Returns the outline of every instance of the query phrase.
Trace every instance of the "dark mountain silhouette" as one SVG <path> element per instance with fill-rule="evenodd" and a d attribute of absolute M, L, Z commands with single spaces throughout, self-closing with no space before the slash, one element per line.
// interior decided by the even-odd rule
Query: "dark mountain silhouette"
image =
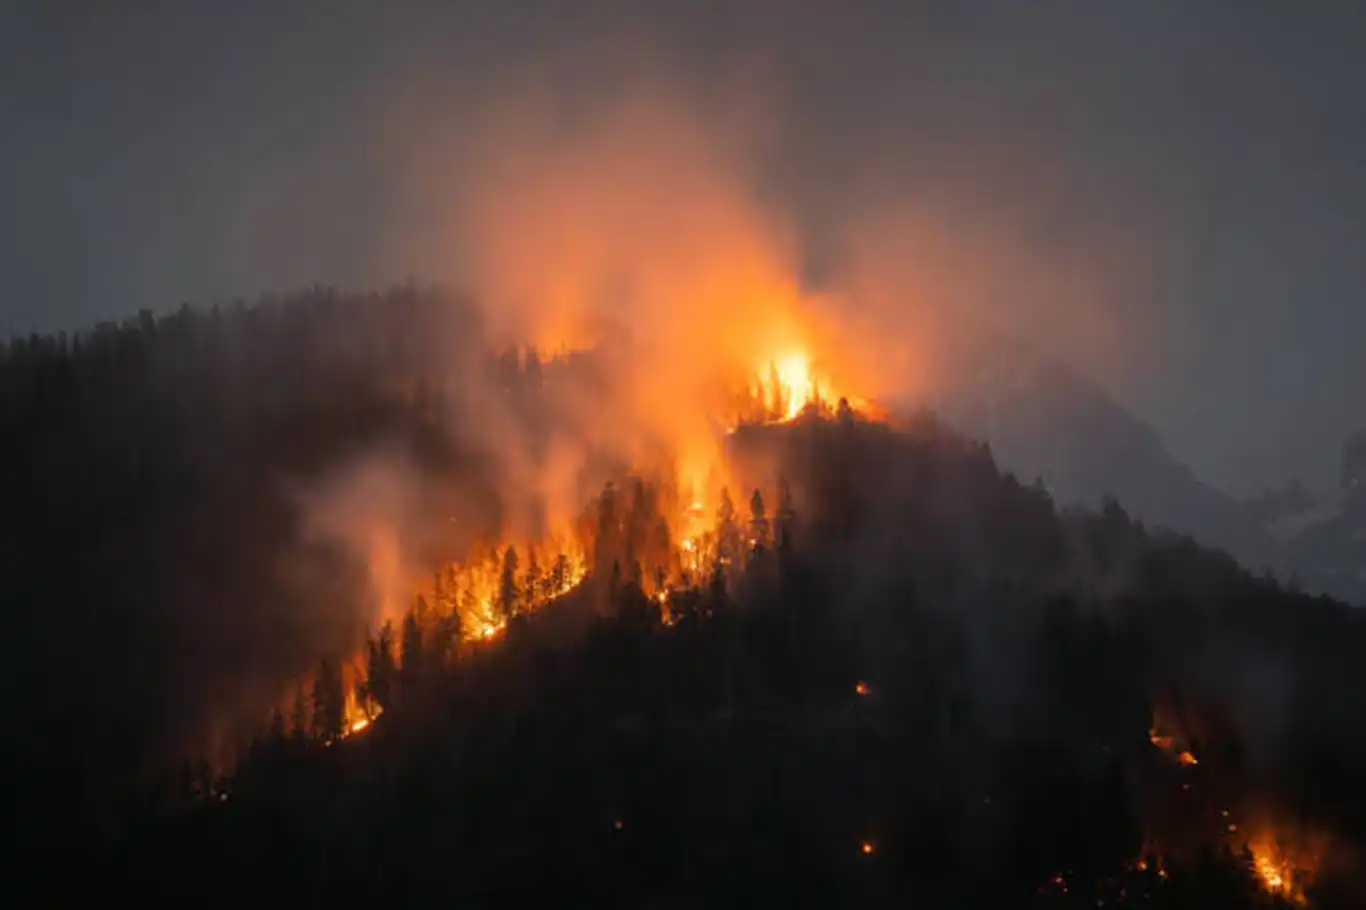
<path fill-rule="evenodd" d="M 588 576 L 566 593 L 544 593 L 542 562 L 512 548 L 494 555 L 504 630 L 486 641 L 458 635 L 442 605 L 416 599 L 398 628 L 364 630 L 354 555 L 306 536 L 293 487 L 381 440 L 404 451 L 425 506 L 396 517 L 419 553 L 456 477 L 466 498 L 505 482 L 423 376 L 430 356 L 503 389 L 496 407 L 537 420 L 554 419 L 559 383 L 611 381 L 589 361 L 546 364 L 431 343 L 432 318 L 450 318 L 452 300 L 408 290 L 373 298 L 314 292 L 286 304 L 145 320 L 78 339 L 24 339 L 0 358 L 6 478 L 0 590 L 11 620 L 3 645 L 6 870 L 0 888 L 57 902 L 103 900 L 510 906 L 537 900 L 616 905 L 1202 907 L 1362 906 L 1359 851 L 1365 840 L 1366 613 L 1288 590 L 1185 536 L 1148 528 L 1110 498 L 1096 511 L 1059 510 L 1045 489 L 1002 472 L 990 450 L 922 410 L 891 428 L 837 404 L 782 425 L 741 426 L 728 441 L 737 487 L 722 498 L 704 545 L 716 558 L 661 589 L 649 571 L 680 548 L 658 537 L 667 481 L 605 462 L 583 520 Z M 223 708 L 303 674 L 310 678 L 288 715 L 266 699 L 237 761 L 157 774 L 200 742 Z M 350 648 L 364 650 L 362 692 L 384 712 L 349 736 L 342 703 Z M 308 571 L 280 573 L 280 552 Z"/>
<path fill-rule="evenodd" d="M 935 354 L 936 371 L 941 371 L 928 404 L 969 435 L 989 441 L 1001 464 L 1025 478 L 1041 478 L 1061 504 L 1094 508 L 1107 495 L 1121 500 L 1132 514 L 1144 521 L 1192 535 L 1204 543 L 1226 550 L 1253 570 L 1273 569 L 1283 578 L 1292 570 L 1285 553 L 1233 498 L 1199 480 L 1190 469 L 1169 452 L 1154 429 L 1110 398 L 1096 383 L 1024 342 L 964 321 L 943 336 L 943 349 Z"/>
<path fill-rule="evenodd" d="M 1326 493 L 1313 493 L 1294 480 L 1279 490 L 1270 491 L 1245 505 L 1267 531 L 1283 545 L 1299 578 L 1307 579 L 1306 587 L 1319 587 L 1355 604 L 1366 605 L 1366 431 L 1351 436 L 1343 446 L 1339 488 Z"/>

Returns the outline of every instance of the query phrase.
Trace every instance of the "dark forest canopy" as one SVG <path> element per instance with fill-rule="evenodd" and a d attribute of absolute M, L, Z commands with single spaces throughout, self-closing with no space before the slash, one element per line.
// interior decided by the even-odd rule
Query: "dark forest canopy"
<path fill-rule="evenodd" d="M 844 411 L 737 430 L 728 443 L 738 473 L 765 487 L 781 476 L 780 498 L 736 489 L 720 528 L 736 527 L 734 560 L 668 593 L 668 620 L 641 586 L 650 533 L 648 480 L 604 467 L 612 486 L 589 507 L 603 548 L 584 585 L 527 616 L 513 608 L 535 562 L 507 558 L 508 633 L 481 647 L 451 647 L 417 616 L 388 631 L 369 629 L 355 554 L 305 534 L 294 487 L 377 445 L 400 448 L 432 495 L 484 496 L 497 522 L 499 474 L 476 439 L 467 438 L 424 380 L 459 359 L 465 375 L 515 390 L 508 406 L 534 414 L 541 362 L 488 354 L 473 311 L 439 294 L 408 289 L 369 297 L 314 291 L 285 302 L 142 319 L 77 337 L 16 340 L 1 357 L 0 599 L 7 612 L 2 655 L 10 843 L 68 846 L 103 894 L 227 894 L 266 900 L 383 897 L 403 903 L 503 904 L 545 895 L 629 905 L 730 895 L 766 905 L 1091 906 L 1274 906 L 1248 847 L 1252 830 L 1313 832 L 1315 906 L 1361 906 L 1354 860 L 1366 837 L 1366 615 L 1330 600 L 1300 596 L 1183 537 L 1144 529 L 1112 501 L 1098 513 L 1060 513 L 1043 490 L 1002 473 L 987 450 L 923 413 L 895 429 Z M 363 736 L 337 740 L 338 659 L 369 635 L 366 683 L 386 710 Z M 192 767 L 168 789 L 149 786 L 237 708 L 251 747 L 228 772 Z M 298 719 L 262 712 L 284 680 L 314 675 Z M 1159 737 L 1174 736 L 1200 763 L 1185 766 Z M 429 536 L 415 511 L 412 541 Z"/>
<path fill-rule="evenodd" d="M 341 295 L 320 288 L 291 298 L 137 319 L 84 334 L 15 339 L 0 354 L 0 473 L 0 597 L 7 610 L 2 668 L 8 700 L 5 759 L 31 774 L 55 777 L 63 796 L 82 806 L 190 748 L 201 748 L 211 725 L 231 724 L 243 704 L 253 725 L 274 687 L 364 634 L 359 565 L 333 541 L 309 539 L 292 484 L 316 477 L 377 445 L 395 446 L 431 482 L 429 495 L 475 495 L 491 483 L 482 452 L 468 451 L 454 435 L 437 433 L 422 419 L 420 377 L 443 357 L 483 368 L 474 311 L 445 296 L 405 289 L 381 295 Z"/>

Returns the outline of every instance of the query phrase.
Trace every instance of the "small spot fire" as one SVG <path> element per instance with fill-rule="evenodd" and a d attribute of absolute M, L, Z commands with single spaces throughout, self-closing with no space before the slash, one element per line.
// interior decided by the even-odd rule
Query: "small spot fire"
<path fill-rule="evenodd" d="M 1183 846 L 1177 847 L 1177 839 L 1168 845 L 1178 854 L 1213 845 L 1250 858 L 1251 868 L 1264 891 L 1283 900 L 1302 905 L 1307 904 L 1306 886 L 1312 881 L 1328 849 L 1328 841 L 1321 831 L 1310 832 L 1275 810 L 1242 792 L 1245 787 L 1234 774 L 1215 769 L 1205 771 L 1189 747 L 1189 739 L 1171 712 L 1158 711 L 1149 732 L 1150 744 L 1172 758 L 1182 768 L 1202 767 L 1210 796 L 1192 787 L 1190 779 L 1181 782 L 1179 789 Z M 1165 878 L 1158 838 L 1150 838 L 1143 855 L 1153 858 Z M 1243 808 L 1225 805 L 1216 810 L 1207 804 L 1216 792 L 1233 799 Z M 1134 867 L 1142 872 L 1149 867 L 1149 858 L 1140 859 Z M 1212 819 L 1203 825 L 1201 818 Z"/>

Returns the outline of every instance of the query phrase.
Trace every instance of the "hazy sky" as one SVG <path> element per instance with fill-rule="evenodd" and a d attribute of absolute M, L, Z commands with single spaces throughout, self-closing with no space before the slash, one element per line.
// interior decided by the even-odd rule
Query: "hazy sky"
<path fill-rule="evenodd" d="M 430 217 L 414 173 L 433 181 L 432 162 L 508 85 L 545 83 L 589 100 L 637 79 L 663 80 L 763 123 L 762 188 L 790 216 L 815 256 L 839 229 L 893 198 L 943 225 L 942 238 L 991 268 L 1061 276 L 1117 262 L 1112 286 L 1087 285 L 1106 330 L 1068 331 L 1053 311 L 1022 293 L 1014 326 L 1103 383 L 1119 400 L 1156 425 L 1174 451 L 1212 482 L 1235 489 L 1297 475 L 1323 485 L 1331 478 L 1343 437 L 1366 422 L 1366 255 L 1366 125 L 1358 98 L 1366 73 L 1366 7 L 1325 3 L 1017 3 L 530 3 L 266 2 L 68 3 L 13 0 L 0 6 L 0 332 L 81 327 L 101 318 L 306 284 L 369 285 L 429 274 L 431 259 L 404 260 L 404 239 L 421 236 Z M 1011 307 L 1008 275 L 992 291 Z"/>

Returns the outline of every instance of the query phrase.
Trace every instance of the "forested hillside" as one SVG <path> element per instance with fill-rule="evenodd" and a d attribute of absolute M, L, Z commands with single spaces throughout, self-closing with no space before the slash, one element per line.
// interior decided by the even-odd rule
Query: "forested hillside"
<path fill-rule="evenodd" d="M 591 357 L 494 356 L 471 311 L 445 295 L 407 290 L 373 298 L 313 292 L 287 303 L 175 314 L 77 337 L 15 341 L 0 364 L 3 554 L 5 746 L 15 858 L 55 896 L 227 899 L 509 905 L 535 898 L 636 906 L 696 904 L 1155 907 L 1362 906 L 1358 850 L 1365 842 L 1366 615 L 1333 601 L 1294 594 L 1186 538 L 1148 531 L 1111 500 L 1099 514 L 1059 511 L 1045 491 L 1001 472 L 988 450 L 923 412 L 897 428 L 816 399 L 797 413 L 777 393 L 724 438 L 729 485 L 705 509 L 669 475 L 606 456 L 575 466 L 584 500 L 568 537 L 509 541 L 516 460 L 461 417 L 514 428 L 532 464 L 551 436 L 573 431 L 563 391 L 607 397 L 612 374 Z M 313 534 L 320 476 L 362 484 L 345 466 L 378 449 L 402 465 L 417 496 L 392 514 L 429 580 L 390 617 L 374 609 L 373 566 L 341 536 Z M 79 873 L 27 860 L 58 844 Z M 453 375 L 480 394 L 461 401 Z"/>
<path fill-rule="evenodd" d="M 211 738 L 253 730 L 281 682 L 312 667 L 319 655 L 350 647 L 366 630 L 362 567 L 333 540 L 310 538 L 293 484 L 313 478 L 378 443 L 402 448 L 425 473 L 477 485 L 484 476 L 452 435 L 435 433 L 419 416 L 420 375 L 439 358 L 465 359 L 478 371 L 476 335 L 458 330 L 473 315 L 456 301 L 405 290 L 381 297 L 343 296 L 319 289 L 290 299 L 141 318 L 78 335 L 16 339 L 0 354 L 0 475 L 0 598 L 6 612 L 0 667 L 6 695 L 5 760 L 22 780 L 54 788 L 19 787 L 17 797 L 34 796 L 35 818 L 65 826 L 70 808 L 81 816 L 133 782 L 146 783 L 164 764 L 206 749 Z M 447 324 L 439 351 L 421 330 Z"/>

